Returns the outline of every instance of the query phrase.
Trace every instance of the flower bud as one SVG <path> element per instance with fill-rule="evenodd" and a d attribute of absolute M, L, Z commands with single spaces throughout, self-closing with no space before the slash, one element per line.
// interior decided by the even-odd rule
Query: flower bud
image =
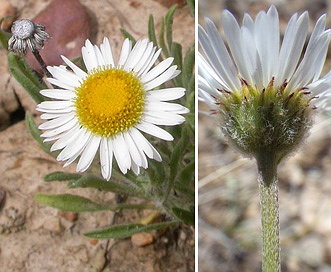
<path fill-rule="evenodd" d="M 242 89 L 238 91 L 234 92 L 219 91 L 223 93 L 223 98 L 219 105 L 223 120 L 221 126 L 225 134 L 238 150 L 242 152 L 245 156 L 257 158 L 263 154 L 273 154 L 276 164 L 285 156 L 295 149 L 299 144 L 307 133 L 311 125 L 312 110 L 313 108 L 310 104 L 311 98 L 305 90 L 301 89 L 290 92 L 286 91 L 286 82 L 279 88 L 275 88 L 273 80 L 269 83 L 268 87 L 261 91 L 249 85 L 242 79 Z"/>

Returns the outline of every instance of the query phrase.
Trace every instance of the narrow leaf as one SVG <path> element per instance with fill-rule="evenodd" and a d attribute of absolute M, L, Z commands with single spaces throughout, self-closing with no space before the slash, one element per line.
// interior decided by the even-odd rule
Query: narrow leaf
<path fill-rule="evenodd" d="M 172 210 L 174 215 L 184 223 L 188 225 L 194 225 L 195 223 L 195 219 L 194 210 L 192 211 L 188 211 L 178 208 L 173 208 Z"/>
<path fill-rule="evenodd" d="M 148 34 L 149 40 L 153 42 L 154 46 L 158 46 L 157 40 L 155 32 L 154 19 L 152 15 L 150 15 L 148 23 Z"/>
<path fill-rule="evenodd" d="M 194 79 L 194 71 L 195 55 L 194 46 L 193 49 L 188 51 L 185 56 L 184 62 L 182 70 L 183 84 L 183 85 L 187 90 L 189 87 L 190 82 L 193 76 Z"/>
<path fill-rule="evenodd" d="M 50 194 L 38 194 L 34 196 L 37 202 L 40 204 L 52 207 L 63 211 L 78 212 L 98 211 L 107 210 L 107 206 L 100 205 L 91 201 L 91 200 L 87 199 L 87 198 L 75 195 L 67 194 L 52 195 Z"/>
<path fill-rule="evenodd" d="M 177 221 L 173 221 L 169 222 L 166 222 L 153 224 L 145 226 L 146 225 L 138 224 L 118 225 L 110 227 L 105 229 L 92 231 L 84 234 L 86 236 L 90 238 L 97 239 L 109 239 L 126 238 L 132 236 L 133 234 L 154 230 L 164 229 L 173 226 L 177 225 L 180 223 Z"/>
<path fill-rule="evenodd" d="M 171 56 L 174 57 L 174 64 L 176 64 L 177 65 L 179 70 L 182 70 L 182 46 L 178 43 L 174 43 L 176 42 L 172 43 L 170 48 L 171 52 Z M 174 82 L 175 80 L 176 86 L 186 86 L 183 84 L 182 77 L 182 73 L 181 73 L 174 79 L 173 78 Z"/>
<path fill-rule="evenodd" d="M 27 127 L 34 140 L 41 146 L 41 148 L 47 152 L 49 152 L 52 144 L 50 143 L 44 143 L 41 137 L 40 138 L 41 133 L 37 126 L 31 113 L 27 112 L 26 113 L 26 117 L 25 115 L 26 123 Z"/>
<path fill-rule="evenodd" d="M 194 190 L 193 190 L 182 184 L 178 182 L 177 181 L 174 185 L 174 188 L 188 199 L 188 200 L 193 201 L 194 201 L 195 197 L 195 193 Z"/>
<path fill-rule="evenodd" d="M 43 205 L 52 207 L 63 211 L 78 212 L 94 212 L 108 210 L 112 211 L 116 211 L 128 209 L 143 210 L 156 210 L 157 208 L 151 205 L 135 204 L 122 204 L 104 205 L 100 205 L 92 201 L 87 198 L 75 195 L 69 194 L 60 194 L 56 195 L 48 194 L 38 194 L 34 196 L 34 197 L 38 203 Z"/>
<path fill-rule="evenodd" d="M 144 198 L 143 194 L 139 189 L 127 184 L 123 181 L 119 182 L 107 181 L 91 174 L 88 174 L 83 176 L 77 180 L 72 180 L 68 181 L 68 185 L 67 183 L 68 188 L 94 188 L 103 191 L 109 191 L 118 194 L 124 194 L 130 196 L 134 196 Z"/>
<path fill-rule="evenodd" d="M 170 165 L 170 180 L 174 180 L 177 174 L 178 167 L 181 163 L 182 165 L 181 158 L 183 157 L 185 148 L 188 144 L 188 140 L 187 142 L 186 139 L 187 131 L 185 127 L 182 130 L 182 134 L 180 139 L 174 148 L 173 152 L 171 156 Z"/>
<path fill-rule="evenodd" d="M 0 41 L 3 47 L 7 50 L 8 50 L 8 40 L 10 39 L 11 35 L 10 33 L 3 31 L 0 27 Z M 8 18 L 10 17 L 8 16 L 5 17 L 0 20 L 0 24 L 1 26 L 2 22 Z"/>
<path fill-rule="evenodd" d="M 195 162 L 193 161 L 191 162 L 185 166 L 185 167 L 180 173 L 178 176 L 178 180 L 183 184 L 190 185 L 194 179 Z"/>
<path fill-rule="evenodd" d="M 136 41 L 136 39 L 128 32 L 124 29 L 120 29 L 120 31 L 124 38 L 129 38 L 127 39 L 131 40 L 133 46 L 135 45 Z"/>
<path fill-rule="evenodd" d="M 82 177 L 82 175 L 73 173 L 68 173 L 57 171 L 59 172 L 54 172 L 49 174 L 44 177 L 44 181 L 48 182 L 57 181 L 61 181 L 76 180 Z"/>
<path fill-rule="evenodd" d="M 195 14 L 195 0 L 186 0 L 188 6 L 189 6 L 191 13 L 194 18 Z"/>
<path fill-rule="evenodd" d="M 37 103 L 40 103 L 45 100 L 43 96 L 39 93 L 41 89 L 45 89 L 48 87 L 43 83 L 42 83 L 35 72 L 30 69 L 22 56 L 18 56 L 11 52 L 9 52 L 8 57 L 8 61 L 9 69 L 11 73 L 14 77 Z"/>
<path fill-rule="evenodd" d="M 165 19 L 166 35 L 167 41 L 169 48 L 172 46 L 172 33 L 173 17 L 175 12 L 177 8 L 177 5 L 173 5 L 168 11 L 165 17 Z"/>
<path fill-rule="evenodd" d="M 165 43 L 164 36 L 164 32 L 165 24 L 164 26 L 165 22 L 163 18 L 161 21 L 161 23 L 159 37 L 159 45 L 162 49 L 162 52 L 165 58 L 168 58 L 169 56 L 169 51 Z"/>

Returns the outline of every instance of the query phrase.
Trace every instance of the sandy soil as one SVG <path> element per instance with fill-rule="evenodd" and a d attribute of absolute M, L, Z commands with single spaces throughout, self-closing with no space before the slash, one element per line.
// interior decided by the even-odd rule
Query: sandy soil
<path fill-rule="evenodd" d="M 85 213 L 79 214 L 61 213 L 54 209 L 38 205 L 32 197 L 37 193 L 74 193 L 91 198 L 97 202 L 114 203 L 114 194 L 85 189 L 69 190 L 61 183 L 48 184 L 43 181 L 43 176 L 50 172 L 63 170 L 61 165 L 40 149 L 30 136 L 23 121 L 24 111 L 28 110 L 35 114 L 35 104 L 25 93 L 8 72 L 5 51 L 0 49 L 0 121 L 1 125 L 0 140 L 0 261 L 0 272 L 83 271 L 145 271 L 194 271 L 194 232 L 192 228 L 179 227 L 160 232 L 152 232 L 155 242 L 145 247 L 134 246 L 130 239 L 99 241 L 86 238 L 82 234 L 89 230 L 109 226 L 114 220 L 118 223 L 131 222 L 145 215 L 133 211 L 117 214 L 115 220 L 113 212 Z M 119 31 L 120 27 L 126 29 L 137 39 L 147 37 L 148 15 L 153 14 L 157 28 L 159 30 L 160 20 L 165 14 L 171 1 L 160 2 L 151 0 L 141 1 L 113 0 L 104 1 L 80 0 L 86 10 L 91 21 L 91 36 L 92 42 L 99 44 L 105 36 L 109 37 L 116 55 L 123 39 Z M 194 21 L 187 7 L 179 9 L 175 16 L 174 25 L 174 39 L 183 44 L 184 51 L 194 42 Z M 50 4 L 49 0 L 26 1 L 13 0 L 9 1 L 17 11 L 17 17 L 31 19 Z M 74 172 L 75 166 L 71 166 L 66 170 Z M 134 198 L 128 202 L 138 202 Z"/>

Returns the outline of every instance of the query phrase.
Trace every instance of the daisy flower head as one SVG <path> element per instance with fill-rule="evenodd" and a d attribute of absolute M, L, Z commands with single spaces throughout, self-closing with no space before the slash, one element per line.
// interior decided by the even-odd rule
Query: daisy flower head
<path fill-rule="evenodd" d="M 153 90 L 157 87 L 175 77 L 180 73 L 176 65 L 172 65 L 173 58 L 167 58 L 153 67 L 160 54 L 161 50 L 156 50 L 153 44 L 146 39 L 138 41 L 133 47 L 131 41 L 126 39 L 123 44 L 118 62 L 115 64 L 109 40 L 105 38 L 99 47 L 87 40 L 82 50 L 82 55 L 87 71 L 85 72 L 65 57 L 61 57 L 70 69 L 63 66 L 47 67 L 53 78 L 47 78 L 50 83 L 58 88 L 42 90 L 41 94 L 53 100 L 45 101 L 37 105 L 37 110 L 43 112 L 41 119 L 48 120 L 38 127 L 45 132 L 41 135 L 47 141 L 55 141 L 50 151 L 61 150 L 57 157 L 57 161 L 65 161 L 65 167 L 80 157 L 76 169 L 80 173 L 88 169 L 97 153 L 99 152 L 102 176 L 107 180 L 111 178 L 113 157 L 114 157 L 120 170 L 125 175 L 130 168 L 135 174 L 139 174 L 140 167 L 148 168 L 147 157 L 158 161 L 162 160 L 160 155 L 150 142 L 146 139 L 142 132 L 167 141 L 173 140 L 172 136 L 158 125 L 174 126 L 183 123 L 185 119 L 182 114 L 188 113 L 188 109 L 179 104 L 167 102 L 182 97 L 185 93 L 185 89 L 177 87 Z"/>
<path fill-rule="evenodd" d="M 280 39 L 279 20 L 277 9 L 272 5 L 267 12 L 261 10 L 254 21 L 250 15 L 245 14 L 241 26 L 228 10 L 223 11 L 222 15 L 223 39 L 213 22 L 206 18 L 205 29 L 199 25 L 199 40 L 203 53 L 198 53 L 199 71 L 198 77 L 199 87 L 199 99 L 209 105 L 212 110 L 218 112 L 222 119 L 221 125 L 224 132 L 235 146 L 246 155 L 256 157 L 262 149 L 267 153 L 275 149 L 277 162 L 298 144 L 309 129 L 311 122 L 312 109 L 319 107 L 330 108 L 331 104 L 328 91 L 331 86 L 331 73 L 321 76 L 331 36 L 330 31 L 325 29 L 326 16 L 322 15 L 315 24 L 305 50 L 304 46 L 307 39 L 309 26 L 309 17 L 306 11 L 300 16 L 295 13 L 289 20 L 282 43 Z"/>

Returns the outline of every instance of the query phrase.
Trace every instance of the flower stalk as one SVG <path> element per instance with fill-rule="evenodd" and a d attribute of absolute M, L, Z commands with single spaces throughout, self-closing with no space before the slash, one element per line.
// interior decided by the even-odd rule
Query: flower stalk
<path fill-rule="evenodd" d="M 262 263 L 262 271 L 267 272 L 275 272 L 281 271 L 280 246 L 279 231 L 280 233 L 279 214 L 278 189 L 277 166 L 277 162 L 270 153 L 263 152 L 260 156 L 257 157 L 258 173 L 258 180 L 260 197 L 262 230 L 262 252 L 263 256 Z"/>

